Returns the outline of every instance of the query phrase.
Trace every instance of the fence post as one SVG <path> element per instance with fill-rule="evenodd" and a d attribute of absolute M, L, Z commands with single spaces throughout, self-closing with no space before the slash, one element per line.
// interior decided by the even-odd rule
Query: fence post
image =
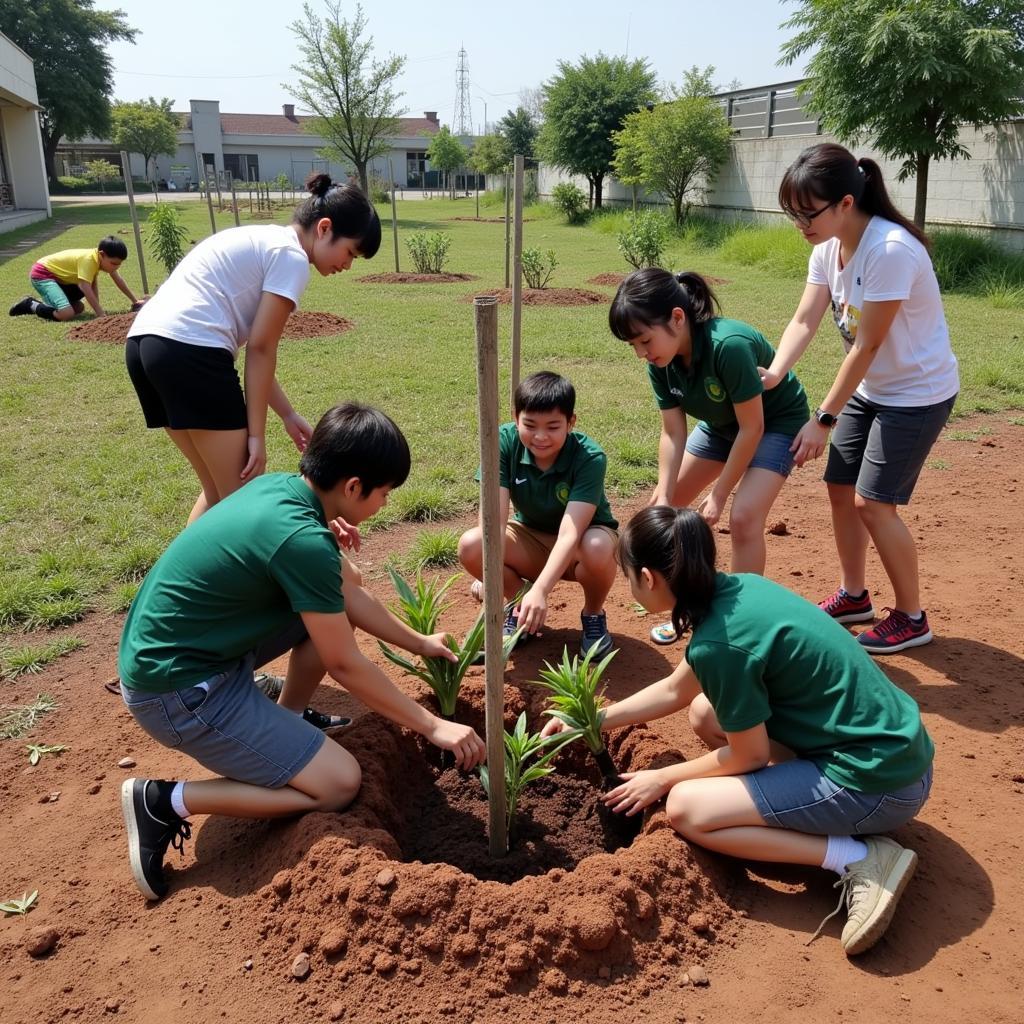
<path fill-rule="evenodd" d="M 392 161 L 390 157 L 388 160 L 389 176 L 391 180 L 390 194 L 391 202 L 394 255 L 395 267 L 395 272 L 400 273 L 399 260 L 399 250 L 397 220 L 395 190 L 395 185 Z"/>
<path fill-rule="evenodd" d="M 205 169 L 206 181 L 206 195 L 209 215 L 211 226 L 211 233 L 215 234 L 217 230 L 215 217 L 213 208 L 212 193 L 210 178 L 211 171 L 215 173 L 215 169 L 211 165 L 206 165 Z"/>
<path fill-rule="evenodd" d="M 149 293 L 138 215 L 135 203 L 129 156 L 126 151 L 120 151 L 120 155 L 126 190 L 133 225 L 140 271 L 144 295 Z"/>
<path fill-rule="evenodd" d="M 773 118 L 774 110 L 775 90 L 769 90 L 767 95 L 766 104 L 765 137 L 770 138 L 773 133 Z"/>
<path fill-rule="evenodd" d="M 514 235 L 512 281 L 512 329 L 511 352 L 511 382 L 510 409 L 514 406 L 513 397 L 520 380 L 522 300 L 522 268 L 523 222 L 524 154 L 516 154 L 514 158 Z"/>

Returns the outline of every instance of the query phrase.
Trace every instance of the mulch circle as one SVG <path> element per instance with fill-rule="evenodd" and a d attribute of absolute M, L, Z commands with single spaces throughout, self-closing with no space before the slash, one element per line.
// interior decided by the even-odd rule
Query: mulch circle
<path fill-rule="evenodd" d="M 571 288 L 544 288 L 542 289 L 523 289 L 522 298 L 523 305 L 585 306 L 608 303 L 608 296 L 591 291 Z M 500 304 L 510 304 L 512 300 L 512 289 L 490 289 L 465 296 L 463 301 L 471 302 L 479 295 L 495 296 Z"/>
<path fill-rule="evenodd" d="M 448 218 L 445 220 L 454 221 L 462 221 L 488 223 L 505 223 L 505 217 L 479 217 L 457 216 Z M 522 222 L 525 223 L 532 222 L 533 218 L 524 218 Z"/>
<path fill-rule="evenodd" d="M 316 311 L 308 312 L 298 311 L 289 316 L 282 337 L 289 340 L 301 340 L 339 334 L 354 328 L 355 322 L 326 312 Z M 114 314 L 75 324 L 67 333 L 67 339 L 73 341 L 123 344 L 136 315 L 132 313 Z"/>
<path fill-rule="evenodd" d="M 460 273 L 448 273 L 426 274 L 407 272 L 388 272 L 366 275 L 356 279 L 358 282 L 367 283 L 402 284 L 437 283 L 451 283 L 478 280 L 476 275 Z"/>
<path fill-rule="evenodd" d="M 628 275 L 627 273 L 613 272 L 606 272 L 595 276 L 587 280 L 587 283 L 596 285 L 607 286 L 617 286 L 622 283 Z M 731 283 L 730 280 L 708 275 L 702 275 L 707 282 L 712 285 L 723 285 Z"/>

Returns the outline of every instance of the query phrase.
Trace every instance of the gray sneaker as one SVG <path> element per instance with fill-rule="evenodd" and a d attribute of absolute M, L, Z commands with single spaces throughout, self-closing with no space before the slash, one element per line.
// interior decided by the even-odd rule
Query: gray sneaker
<path fill-rule="evenodd" d="M 590 615 L 581 613 L 582 630 L 580 652 L 582 657 L 586 657 L 589 652 L 593 654 L 594 659 L 599 659 L 611 650 L 613 642 L 607 628 L 606 614 L 603 610 L 601 613 Z"/>

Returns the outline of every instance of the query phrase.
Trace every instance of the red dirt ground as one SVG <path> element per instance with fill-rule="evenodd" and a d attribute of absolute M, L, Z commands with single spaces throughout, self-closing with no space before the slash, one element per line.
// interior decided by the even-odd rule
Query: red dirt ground
<path fill-rule="evenodd" d="M 354 322 L 331 313 L 316 311 L 296 311 L 289 316 L 282 337 L 291 340 L 301 340 L 340 334 L 355 327 Z M 67 340 L 77 341 L 115 343 L 123 344 L 136 315 L 131 313 L 109 315 L 75 324 L 67 331 Z"/>
<path fill-rule="evenodd" d="M 367 275 L 355 279 L 360 283 L 406 284 L 439 284 L 471 281 L 480 279 L 475 275 L 460 273 L 449 273 L 427 274 L 408 272 L 387 272 Z"/>
<path fill-rule="evenodd" d="M 919 701 L 937 748 L 935 786 L 921 817 L 895 835 L 921 855 L 918 869 L 887 935 L 870 953 L 848 962 L 838 945 L 839 920 L 809 947 L 803 944 L 835 902 L 830 876 L 823 871 L 742 863 L 690 849 L 653 813 L 633 847 L 507 883 L 472 880 L 452 864 L 403 863 L 417 789 L 438 773 L 420 762 L 418 748 L 328 682 L 319 691 L 317 705 L 357 718 L 344 740 L 364 763 L 365 788 L 350 812 L 275 823 L 199 818 L 183 859 L 173 854 L 169 897 L 148 906 L 128 874 L 118 799 L 120 781 L 131 774 L 177 777 L 192 773 L 187 759 L 148 741 L 102 684 L 113 672 L 121 618 L 96 615 L 72 628 L 90 644 L 40 673 L 4 683 L 4 704 L 22 704 L 41 691 L 55 695 L 61 707 L 25 738 L 0 743 L 2 899 L 39 889 L 39 904 L 28 916 L 0 919 L 2 1018 L 15 1024 L 120 1019 L 158 1024 L 221 1021 L 472 1022 L 577 1020 L 606 1024 L 759 1021 L 768 1015 L 797 1024 L 847 1021 L 1018 1024 L 1022 1018 L 1021 870 L 1024 800 L 1024 544 L 1020 541 L 1023 429 L 1005 415 L 962 421 L 936 447 L 906 517 L 920 545 L 924 596 L 937 641 L 882 663 L 891 678 Z M 814 599 L 833 587 L 837 573 L 824 492 L 817 467 L 796 472 L 775 506 L 768 543 L 768 573 Z M 653 619 L 637 615 L 620 579 L 607 605 L 620 653 L 606 673 L 613 700 L 666 673 L 683 648 L 655 648 L 645 637 Z M 528 681 L 578 635 L 578 596 L 564 584 L 555 593 L 547 634 L 517 650 L 506 687 L 508 716 L 534 701 Z M 612 751 L 626 765 L 678 749 L 691 757 L 701 750 L 681 715 L 616 738 Z M 465 846 L 479 827 L 479 791 L 449 770 L 438 781 L 420 835 L 429 832 L 442 806 L 464 824 Z M 414 527 L 368 537 L 358 561 L 372 579 L 391 550 L 405 550 Z M 456 633 L 469 625 L 478 608 L 462 586 L 444 623 Z M 53 953 L 36 960 L 23 948 L 28 932 L 49 926 L 60 934 Z M 29 767 L 24 744 L 67 743 L 68 751 Z M 877 607 L 892 599 L 874 555 L 870 575 Z M 468 714 L 479 708 L 480 669 L 467 685 Z M 305 951 L 311 971 L 302 982 L 292 976 L 293 962 Z M 711 984 L 697 987 L 685 977 L 694 964 L 705 968 Z M 728 563 L 729 534 L 719 532 L 720 558 Z M 383 665 L 375 644 L 365 641 L 363 651 Z M 638 503 L 618 507 L 623 519 Z M 137 767 L 116 767 L 128 755 Z"/>
<path fill-rule="evenodd" d="M 599 304 L 608 302 L 607 296 L 587 290 L 571 288 L 544 288 L 538 289 L 524 288 L 522 292 L 522 303 L 526 305 L 581 306 Z M 510 304 L 512 300 L 512 288 L 490 289 L 464 296 L 463 301 L 472 302 L 477 295 L 495 296 L 500 304 Z"/>

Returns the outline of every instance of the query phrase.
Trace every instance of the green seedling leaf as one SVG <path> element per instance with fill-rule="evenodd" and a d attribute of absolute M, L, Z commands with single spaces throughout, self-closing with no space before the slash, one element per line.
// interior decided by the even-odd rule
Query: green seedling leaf
<path fill-rule="evenodd" d="M 29 744 L 25 748 L 29 753 L 29 763 L 34 766 L 38 764 L 42 756 L 48 754 L 58 754 L 63 752 L 68 748 L 64 745 Z"/>
<path fill-rule="evenodd" d="M 20 898 L 13 898 L 0 904 L 0 910 L 6 915 L 25 915 L 36 904 L 38 897 L 38 890 L 35 890 L 30 893 L 24 892 Z"/>

